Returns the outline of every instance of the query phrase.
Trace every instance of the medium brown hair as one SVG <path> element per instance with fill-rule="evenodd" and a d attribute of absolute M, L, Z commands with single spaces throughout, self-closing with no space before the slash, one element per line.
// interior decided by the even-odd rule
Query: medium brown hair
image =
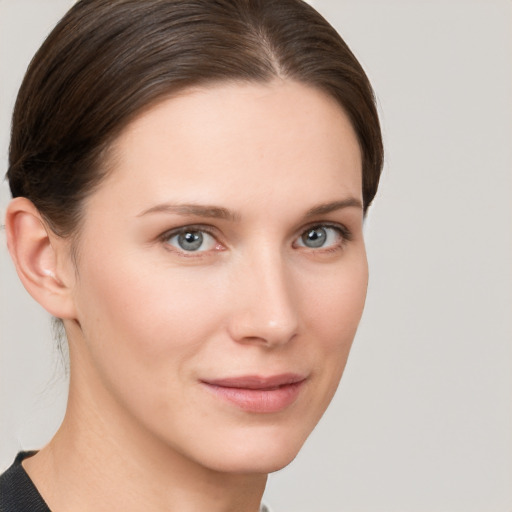
<path fill-rule="evenodd" d="M 372 88 L 362 68 L 346 44 L 325 19 L 306 3 L 299 0 L 82 0 L 73 6 L 50 34 L 31 62 L 19 92 L 13 115 L 8 177 L 13 197 L 24 196 L 31 200 L 55 232 L 62 236 L 73 234 L 79 224 L 83 201 L 101 181 L 106 172 L 102 160 L 109 146 L 124 127 L 140 112 L 166 97 L 188 87 L 226 81 L 267 82 L 277 78 L 290 79 L 318 88 L 337 100 L 349 117 L 358 138 L 362 154 L 363 202 L 366 211 L 376 193 L 383 160 L 382 138 Z"/>

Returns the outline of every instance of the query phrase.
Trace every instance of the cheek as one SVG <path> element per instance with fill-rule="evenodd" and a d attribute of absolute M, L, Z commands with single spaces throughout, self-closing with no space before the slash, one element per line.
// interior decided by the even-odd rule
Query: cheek
<path fill-rule="evenodd" d="M 305 320 L 310 324 L 308 330 L 315 333 L 322 342 L 322 346 L 327 351 L 336 351 L 343 350 L 346 345 L 351 343 L 357 329 L 363 310 L 366 297 L 368 278 L 368 269 L 364 251 L 361 251 L 344 261 L 327 273 L 313 275 L 307 280 L 303 281 L 302 302 L 302 310 L 307 312 Z"/>
<path fill-rule="evenodd" d="M 316 293 L 310 293 L 309 298 L 305 293 L 301 294 L 304 301 L 302 308 L 307 313 L 304 317 L 306 331 L 312 334 L 313 343 L 309 344 L 307 348 L 309 357 L 317 362 L 317 377 L 321 383 L 320 389 L 324 389 L 324 396 L 319 399 L 320 408 L 326 408 L 338 385 L 345 367 L 351 346 L 364 308 L 368 279 L 368 271 L 365 253 L 361 252 L 358 257 L 352 258 L 350 262 L 343 262 L 327 276 L 317 276 L 308 283 L 308 289 L 314 289 Z"/>
<path fill-rule="evenodd" d="M 82 345 L 90 369 L 88 380 L 99 384 L 97 395 L 109 401 L 112 396 L 124 411 L 129 410 L 143 424 L 157 430 L 178 421 L 174 416 L 176 412 L 188 408 L 183 388 L 190 383 L 194 369 L 201 358 L 208 340 L 213 339 L 220 315 L 218 303 L 197 287 L 205 283 L 195 279 L 191 281 L 190 274 L 179 269 L 161 269 L 141 270 L 144 266 L 136 264 L 136 258 L 121 260 L 105 254 L 101 262 L 91 257 L 90 264 L 81 271 L 81 285 L 80 296 L 81 316 L 84 320 Z"/>
<path fill-rule="evenodd" d="M 79 294 L 80 315 L 84 320 L 82 327 L 86 343 L 96 364 L 102 367 L 102 373 L 114 379 L 130 374 L 140 381 L 155 382 L 159 380 L 159 385 L 167 385 L 165 381 L 172 373 L 179 380 L 187 362 L 198 354 L 205 339 L 210 338 L 217 325 L 220 314 L 218 302 L 203 291 L 211 289 L 196 279 L 191 281 L 190 274 L 179 269 L 159 269 L 152 266 L 137 264 L 137 258 L 116 258 L 110 253 L 97 258 L 91 258 L 81 271 L 81 288 Z"/>

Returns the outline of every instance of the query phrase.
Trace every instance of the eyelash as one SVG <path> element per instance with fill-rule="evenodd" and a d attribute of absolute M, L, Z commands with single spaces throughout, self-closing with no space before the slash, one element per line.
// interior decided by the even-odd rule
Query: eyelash
<path fill-rule="evenodd" d="M 217 241 L 217 247 L 220 243 L 217 239 L 215 232 L 211 227 L 203 225 L 187 225 L 182 227 L 173 229 L 162 234 L 159 238 L 164 245 L 165 249 L 179 255 L 180 257 L 191 258 L 195 258 L 202 257 L 212 251 L 189 251 L 181 250 L 169 244 L 169 240 L 181 234 L 189 232 L 197 232 L 206 233 Z"/>
<path fill-rule="evenodd" d="M 187 225 L 167 231 L 158 237 L 167 250 L 186 258 L 199 258 L 211 253 L 211 250 L 201 251 L 189 251 L 181 250 L 169 244 L 169 240 L 181 234 L 189 232 L 197 232 L 206 233 L 217 241 L 217 246 L 222 244 L 218 241 L 214 230 L 210 226 L 204 225 Z M 341 238 L 340 242 L 331 247 L 323 248 L 309 248 L 305 246 L 299 246 L 300 249 L 310 250 L 316 253 L 332 253 L 343 249 L 353 238 L 351 231 L 345 226 L 341 224 L 323 223 L 315 223 L 303 228 L 298 236 L 296 236 L 295 240 L 300 238 L 309 231 L 317 229 L 332 229 L 336 231 Z M 217 251 L 222 251 L 222 249 L 217 249 Z"/>
<path fill-rule="evenodd" d="M 330 253 L 336 252 L 340 250 L 343 250 L 347 243 L 353 240 L 352 232 L 345 226 L 341 224 L 323 223 L 316 223 L 305 227 L 301 232 L 297 238 L 301 237 L 309 231 L 320 229 L 332 229 L 336 231 L 341 238 L 340 242 L 330 247 L 324 248 L 315 249 L 306 247 L 303 249 L 309 249 L 315 252 Z"/>

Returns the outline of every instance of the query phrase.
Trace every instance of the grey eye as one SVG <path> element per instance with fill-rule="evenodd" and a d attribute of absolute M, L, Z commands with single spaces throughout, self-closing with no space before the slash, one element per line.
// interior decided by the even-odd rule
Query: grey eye
<path fill-rule="evenodd" d="M 214 237 L 208 233 L 204 231 L 196 229 L 186 229 L 174 234 L 169 235 L 165 242 L 183 252 L 202 252 L 210 250 L 215 247 L 216 241 Z"/>
<path fill-rule="evenodd" d="M 297 246 L 311 249 L 328 248 L 333 248 L 342 245 L 344 240 L 350 240 L 350 234 L 342 228 L 340 227 L 325 225 L 318 225 L 307 229 L 295 242 Z"/>
<path fill-rule="evenodd" d="M 203 234 L 198 231 L 189 231 L 179 234 L 177 237 L 177 241 L 179 245 L 183 250 L 190 251 L 196 251 L 200 248 L 203 243 Z"/>
<path fill-rule="evenodd" d="M 302 241 L 305 247 L 315 248 L 322 247 L 325 243 L 327 239 L 327 235 L 326 228 L 320 227 L 316 227 L 311 229 L 310 229 L 304 233 L 301 237 Z"/>

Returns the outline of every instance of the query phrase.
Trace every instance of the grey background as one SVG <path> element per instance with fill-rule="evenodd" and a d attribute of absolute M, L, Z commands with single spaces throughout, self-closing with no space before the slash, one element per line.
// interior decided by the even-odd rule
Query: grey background
<path fill-rule="evenodd" d="M 277 512 L 448 512 L 512 512 L 512 105 L 512 3 L 507 0 L 317 0 L 312 3 L 335 25 L 368 72 L 378 96 L 387 152 L 382 187 L 366 223 L 371 279 L 366 311 L 339 391 L 328 412 L 293 465 L 270 477 L 266 498 Z M 0 247 L 0 470 L 7 468 L 18 449 L 37 448 L 48 441 L 62 418 L 66 395 L 66 378 L 51 336 L 49 317 L 20 286 L 5 248 L 5 237 L 1 232 Z M 6 172 L 9 120 L 16 92 L 29 60 L 52 26 L 73 2 L 69 0 L 0 0 L 0 173 Z M 3 218 L 9 195 L 5 182 L 0 187 L 0 213 Z"/>

